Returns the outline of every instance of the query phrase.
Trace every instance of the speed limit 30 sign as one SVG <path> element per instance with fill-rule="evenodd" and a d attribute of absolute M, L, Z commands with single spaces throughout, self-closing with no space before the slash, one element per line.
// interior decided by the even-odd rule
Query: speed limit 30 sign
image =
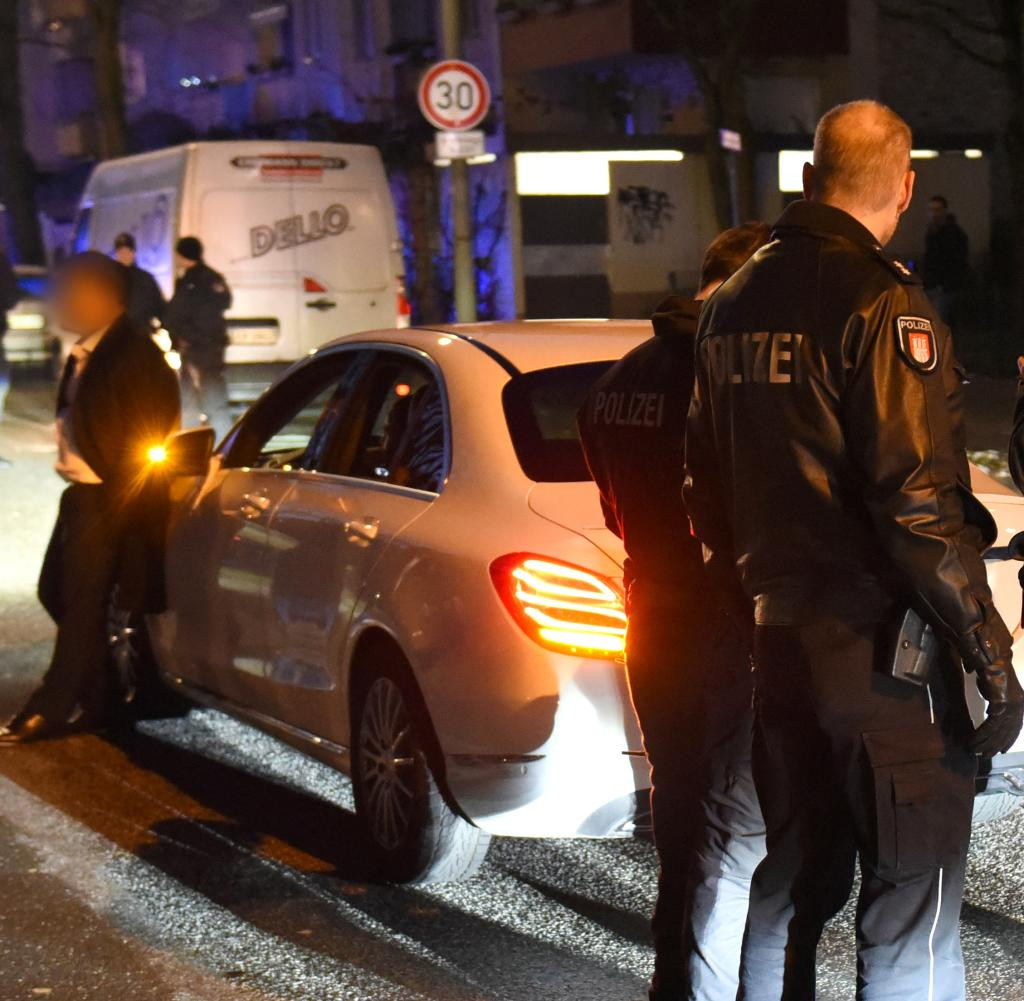
<path fill-rule="evenodd" d="M 430 67 L 421 81 L 418 93 L 420 109 L 429 122 L 439 129 L 449 131 L 462 131 L 472 129 L 484 119 L 490 106 L 490 90 L 484 75 L 472 64 L 459 60 L 445 60 Z"/>

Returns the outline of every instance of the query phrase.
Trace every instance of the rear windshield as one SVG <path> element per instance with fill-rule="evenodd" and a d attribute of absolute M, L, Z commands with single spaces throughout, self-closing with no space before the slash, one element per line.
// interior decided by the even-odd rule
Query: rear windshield
<path fill-rule="evenodd" d="M 612 360 L 543 369 L 514 377 L 504 388 L 503 399 L 505 413 L 517 458 L 526 476 L 538 482 L 572 482 L 589 481 L 591 477 L 583 456 L 576 425 L 576 416 L 593 384 L 612 366 Z"/>

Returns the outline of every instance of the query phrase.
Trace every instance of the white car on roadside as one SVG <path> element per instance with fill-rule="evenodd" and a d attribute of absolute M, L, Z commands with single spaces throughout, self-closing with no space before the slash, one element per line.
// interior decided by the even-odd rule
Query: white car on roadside
<path fill-rule="evenodd" d="M 647 322 L 566 321 L 377 331 L 337 340 L 296 365 L 249 409 L 212 457 L 201 449 L 194 476 L 179 477 L 168 551 L 169 610 L 149 622 L 160 673 L 191 698 L 227 710 L 351 774 L 357 804 L 386 877 L 397 880 L 452 879 L 469 875 L 481 862 L 490 835 L 608 837 L 632 833 L 649 781 L 622 665 L 624 634 L 621 542 L 607 529 L 576 438 L 575 415 L 589 387 L 608 366 L 651 334 Z M 993 482 L 981 484 L 1003 535 L 990 567 L 1000 606 L 1019 633 L 1020 589 L 1004 543 L 1024 524 L 1024 501 Z M 1016 752 L 996 767 L 988 802 L 1008 805 L 1024 755 Z"/>

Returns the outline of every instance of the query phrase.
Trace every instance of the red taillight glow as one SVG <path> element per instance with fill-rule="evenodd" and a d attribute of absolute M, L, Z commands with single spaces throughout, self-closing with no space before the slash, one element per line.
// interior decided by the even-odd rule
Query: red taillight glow
<path fill-rule="evenodd" d="M 409 327 L 411 320 L 411 305 L 407 297 L 404 281 L 399 279 L 397 291 L 396 303 L 397 325 L 400 327 Z"/>
<path fill-rule="evenodd" d="M 506 607 L 523 630 L 540 645 L 561 652 L 590 657 L 613 658 L 621 656 L 625 651 L 626 615 L 621 591 L 612 581 L 579 567 L 542 557 L 528 554 L 511 554 L 495 560 L 490 569 L 493 582 Z"/>

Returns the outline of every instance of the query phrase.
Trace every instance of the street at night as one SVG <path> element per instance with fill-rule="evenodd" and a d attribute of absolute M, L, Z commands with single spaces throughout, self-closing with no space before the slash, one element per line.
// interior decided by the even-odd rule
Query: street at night
<path fill-rule="evenodd" d="M 0 0 L 0 1001 L 1024 1001 L 1024 0 Z"/>
<path fill-rule="evenodd" d="M 182 719 L 149 722 L 118 736 L 74 736 L 0 754 L 0 1001 L 38 998 L 152 1001 L 358 1001 L 499 1001 L 561 1001 L 568 998 L 641 1001 L 652 960 L 648 919 L 655 892 L 654 848 L 646 840 L 495 840 L 481 873 L 467 883 L 404 888 L 369 883 L 348 780 L 260 733 L 212 710 L 195 710 Z M 53 627 L 35 601 L 35 577 L 62 484 L 52 471 L 51 385 L 22 377 L 11 396 L 9 417 L 0 428 L 0 453 L 14 462 L 2 476 L 5 540 L 0 621 L 0 715 L 12 713 L 35 684 L 49 657 Z M 1024 948 L 1024 867 L 1012 865 L 1024 835 L 1024 811 L 975 832 L 962 924 L 970 997 L 989 1001 L 1020 1001 Z M 828 927 L 819 956 L 820 999 L 853 999 L 853 904 Z M 998 446 L 998 410 L 1012 394 L 1012 385 L 988 382 L 973 391 L 975 450 Z"/>

